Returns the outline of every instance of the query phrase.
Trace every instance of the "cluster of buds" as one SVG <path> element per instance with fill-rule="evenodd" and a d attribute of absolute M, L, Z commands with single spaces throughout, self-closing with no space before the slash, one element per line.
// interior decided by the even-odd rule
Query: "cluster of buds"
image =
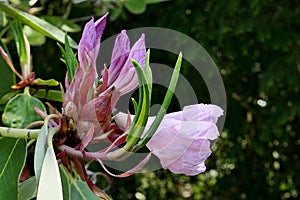
<path fill-rule="evenodd" d="M 61 160 L 66 166 L 73 158 L 74 164 L 76 159 L 96 160 L 107 170 L 103 164 L 103 160 L 117 161 L 126 159 L 133 153 L 144 147 L 148 148 L 149 154 L 138 166 L 120 175 L 114 175 L 120 177 L 125 177 L 141 169 L 149 160 L 152 153 L 158 158 L 163 168 L 167 169 L 176 174 L 196 175 L 206 170 L 204 162 L 211 154 L 211 148 L 210 141 L 215 139 L 220 135 L 216 124 L 219 117 L 223 114 L 223 110 L 215 105 L 196 104 L 184 107 L 182 111 L 167 114 L 164 105 L 168 105 L 170 100 L 162 106 L 162 111 L 155 117 L 149 117 L 149 111 L 151 103 L 152 76 L 149 64 L 149 51 L 146 52 L 144 35 L 142 35 L 131 48 L 129 39 L 124 30 L 116 37 L 109 68 L 105 66 L 101 73 L 101 77 L 97 77 L 96 62 L 100 46 L 100 42 L 106 23 L 107 14 L 104 16 L 95 22 L 92 18 L 85 26 L 78 50 L 78 65 L 73 77 L 66 75 L 65 85 L 66 89 L 63 98 L 63 110 L 60 131 L 60 139 L 56 144 L 56 149 L 62 151 Z M 118 100 L 121 96 L 137 88 L 139 85 L 139 102 L 134 102 L 135 114 L 126 113 L 112 114 Z M 170 83 L 171 93 L 174 91 L 182 59 L 180 54 L 175 67 L 175 74 Z M 111 144 L 97 151 L 88 151 L 88 144 L 110 143 Z"/>

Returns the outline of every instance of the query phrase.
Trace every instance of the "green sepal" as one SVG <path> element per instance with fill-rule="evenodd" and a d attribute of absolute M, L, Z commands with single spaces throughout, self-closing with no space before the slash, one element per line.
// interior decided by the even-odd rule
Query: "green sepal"
<path fill-rule="evenodd" d="M 134 112 L 137 113 L 138 105 L 135 99 L 133 98 L 131 98 L 131 100 L 133 104 L 134 108 Z"/>
<path fill-rule="evenodd" d="M 126 150 L 131 150 L 137 142 L 138 142 L 146 124 L 148 119 L 150 108 L 150 104 L 151 98 L 149 88 L 150 90 L 149 83 L 150 85 L 152 81 L 153 80 L 149 81 L 149 73 L 147 79 L 146 76 L 142 68 L 138 62 L 134 60 L 132 60 L 133 66 L 135 67 L 139 83 L 139 100 L 134 119 L 130 127 L 129 126 L 128 134 L 126 138 L 127 143 L 126 146 Z"/>
<path fill-rule="evenodd" d="M 153 122 L 145 135 L 142 140 L 140 140 L 137 146 L 138 146 L 137 150 L 138 149 L 142 147 L 148 142 L 159 126 L 168 108 L 174 93 L 179 75 L 182 61 L 182 53 L 180 52 L 173 72 L 169 86 L 165 97 L 161 107 L 154 121 Z"/>

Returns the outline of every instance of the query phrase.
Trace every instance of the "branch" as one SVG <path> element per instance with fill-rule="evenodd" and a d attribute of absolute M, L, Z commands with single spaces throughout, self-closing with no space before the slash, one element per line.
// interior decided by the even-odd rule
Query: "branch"
<path fill-rule="evenodd" d="M 16 138 L 33 139 L 37 139 L 38 136 L 41 130 L 39 129 L 22 129 L 16 128 L 0 127 L 0 137 L 9 137 Z"/>

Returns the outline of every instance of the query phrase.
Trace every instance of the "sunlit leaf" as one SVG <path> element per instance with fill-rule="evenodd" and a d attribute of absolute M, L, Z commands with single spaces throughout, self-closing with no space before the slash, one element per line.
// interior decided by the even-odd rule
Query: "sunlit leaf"
<path fill-rule="evenodd" d="M 33 108 L 33 106 L 40 108 L 42 111 L 46 112 L 46 109 L 42 102 L 38 99 L 29 95 L 25 94 L 18 94 L 18 95 L 12 98 L 6 105 L 4 109 L 4 112 L 2 116 L 2 120 L 3 124 L 9 127 L 18 128 L 25 128 L 29 123 L 42 119 L 35 112 Z"/>
<path fill-rule="evenodd" d="M 59 200 L 63 200 L 63 196 L 61 180 L 58 165 L 54 151 L 53 146 L 49 147 L 48 146 L 45 156 L 41 171 L 41 174 L 40 178 L 38 188 L 37 200 L 54 200 L 52 199 Z"/>
<path fill-rule="evenodd" d="M 76 180 L 71 183 L 71 190 L 70 199 L 90 200 L 99 200 L 99 199 L 90 189 L 86 183 L 82 181 Z"/>
<path fill-rule="evenodd" d="M 36 178 L 34 177 L 32 177 L 23 182 L 19 184 L 18 200 L 26 200 L 31 198 L 35 196 L 36 189 L 35 185 L 36 187 Z"/>
<path fill-rule="evenodd" d="M 38 137 L 35 149 L 34 160 L 34 168 L 36 180 L 37 184 L 39 182 L 41 173 L 42 167 L 44 160 L 46 152 L 47 146 L 48 124 L 45 124 L 44 125 L 41 129 L 41 131 Z"/>
<path fill-rule="evenodd" d="M 45 35 L 62 43 L 64 43 L 64 41 L 65 33 L 61 30 L 53 25 L 39 18 L 22 11 L 16 9 L 7 4 L 3 3 L 0 2 L 0 9 L 6 13 L 13 17 L 19 17 L 22 21 L 24 23 L 31 27 L 37 31 Z M 78 46 L 75 41 L 71 38 L 69 37 L 70 46 L 74 48 L 77 48 Z"/>
<path fill-rule="evenodd" d="M 18 191 L 18 187 L 19 177 L 22 169 L 24 165 L 27 152 L 26 143 L 25 139 L 4 138 L 0 138 L 0 192 L 1 190 L 0 197 L 1 199 L 10 200 L 15 200 L 19 197 L 16 191 Z"/>

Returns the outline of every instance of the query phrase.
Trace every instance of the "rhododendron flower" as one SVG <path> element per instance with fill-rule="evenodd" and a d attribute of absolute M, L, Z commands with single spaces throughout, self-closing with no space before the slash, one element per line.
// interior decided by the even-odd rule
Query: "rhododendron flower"
<path fill-rule="evenodd" d="M 184 107 L 182 111 L 166 114 L 159 127 L 146 145 L 151 152 L 158 157 L 163 168 L 168 169 L 176 174 L 196 175 L 207 170 L 203 162 L 211 155 L 210 140 L 215 140 L 220 135 L 216 124 L 217 120 L 223 113 L 222 109 L 217 106 L 213 105 L 198 104 Z M 119 114 L 115 115 L 115 119 L 122 128 L 126 122 L 125 114 Z M 148 130 L 154 120 L 154 117 L 150 117 L 145 128 L 145 132 Z"/>
<path fill-rule="evenodd" d="M 126 34 L 126 31 L 123 31 L 117 36 L 112 54 L 110 69 L 104 68 L 99 85 L 95 85 L 95 81 L 98 77 L 96 66 L 96 60 L 99 52 L 100 42 L 106 23 L 107 14 L 95 22 L 92 18 L 85 26 L 82 37 L 79 44 L 78 55 L 79 65 L 75 73 L 74 78 L 70 85 L 69 84 L 68 76 L 66 76 L 66 92 L 64 96 L 64 101 L 63 106 L 65 115 L 73 120 L 76 125 L 77 132 L 81 140 L 86 135 L 91 125 L 93 125 L 95 134 L 98 135 L 108 131 L 111 121 L 111 114 L 114 107 L 120 96 L 136 88 L 138 84 L 138 80 L 136 74 L 135 69 L 131 61 L 133 59 L 137 61 L 141 66 L 144 66 L 146 54 L 144 34 L 133 46 L 130 50 L 130 42 Z"/>

